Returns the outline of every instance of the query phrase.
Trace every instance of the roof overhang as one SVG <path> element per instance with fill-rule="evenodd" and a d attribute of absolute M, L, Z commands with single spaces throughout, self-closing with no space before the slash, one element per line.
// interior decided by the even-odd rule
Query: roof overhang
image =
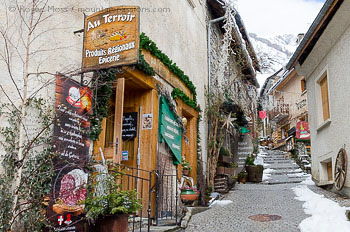
<path fill-rule="evenodd" d="M 344 0 L 327 0 L 314 21 L 307 32 L 291 58 L 286 66 L 287 71 L 288 70 L 296 66 L 297 62 L 302 65 L 312 50 L 324 31 Z"/>
<path fill-rule="evenodd" d="M 242 20 L 238 12 L 234 16 L 234 20 L 236 21 L 237 29 L 235 26 L 233 29 L 233 37 L 235 41 L 232 47 L 233 50 L 238 49 L 245 50 L 241 47 L 244 46 L 248 52 L 246 53 L 243 51 L 244 56 L 242 58 L 244 59 L 241 61 L 242 65 L 242 73 L 254 86 L 259 87 L 259 84 L 256 78 L 255 70 L 260 72 L 260 68 L 256 54 L 252 45 L 249 39 L 248 34 L 246 30 Z M 207 0 L 208 6 L 211 11 L 214 18 L 218 18 L 225 15 L 225 1 L 221 0 Z M 223 27 L 223 21 L 219 22 L 221 33 L 225 33 Z"/>

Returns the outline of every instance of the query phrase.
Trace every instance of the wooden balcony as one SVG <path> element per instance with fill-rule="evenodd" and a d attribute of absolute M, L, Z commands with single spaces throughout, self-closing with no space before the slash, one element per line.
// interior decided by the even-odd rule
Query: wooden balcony
<path fill-rule="evenodd" d="M 275 107 L 268 113 L 269 115 L 270 121 L 273 122 L 277 123 L 282 120 L 289 116 L 289 104 L 279 104 L 279 105 Z"/>

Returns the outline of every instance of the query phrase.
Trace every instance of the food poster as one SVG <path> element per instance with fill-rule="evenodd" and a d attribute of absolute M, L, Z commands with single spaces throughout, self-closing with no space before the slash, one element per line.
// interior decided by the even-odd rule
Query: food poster
<path fill-rule="evenodd" d="M 142 117 L 142 129 L 145 130 L 151 130 L 153 127 L 153 114 L 143 114 Z"/>
<path fill-rule="evenodd" d="M 54 126 L 54 131 L 53 148 L 56 155 L 54 162 L 55 175 L 53 179 L 52 187 L 52 191 L 47 212 L 47 217 L 51 224 L 55 229 L 55 231 L 83 231 L 82 215 L 84 212 L 84 201 L 86 197 L 88 174 L 84 167 L 88 159 L 88 153 L 90 144 L 89 135 L 90 122 L 89 117 L 91 106 L 91 93 L 89 88 L 80 86 L 80 84 L 68 78 L 61 76 L 56 76 L 56 120 Z"/>

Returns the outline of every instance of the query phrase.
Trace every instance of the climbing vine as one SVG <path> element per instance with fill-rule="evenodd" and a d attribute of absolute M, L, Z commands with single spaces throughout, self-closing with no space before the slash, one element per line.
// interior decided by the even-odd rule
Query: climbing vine
<path fill-rule="evenodd" d="M 16 154 L 19 148 L 19 143 L 18 136 L 21 119 L 20 109 L 11 104 L 4 104 L 0 105 L 0 118 L 5 125 L 0 128 L 0 150 L 3 152 L 0 158 L 1 162 L 0 187 L 0 231 L 7 231 L 17 227 L 15 225 L 19 220 L 22 227 L 21 231 L 39 231 L 46 222 L 43 204 L 45 197 L 49 195 L 51 188 L 51 181 L 54 173 L 52 159 L 53 161 L 54 155 L 51 149 L 52 131 L 52 124 L 54 120 L 54 109 L 49 102 L 39 98 L 28 98 L 26 105 L 28 110 L 25 121 L 26 139 L 23 144 L 24 149 L 22 160 L 18 160 Z M 17 191 L 13 191 L 13 184 L 18 174 L 19 168 L 22 168 L 20 187 Z M 14 207 L 14 201 L 15 195 L 17 195 L 19 204 Z"/>
<path fill-rule="evenodd" d="M 108 116 L 108 106 L 109 100 L 113 92 L 113 84 L 116 79 L 117 69 L 110 68 L 112 69 L 100 70 L 96 71 L 95 76 L 92 81 L 93 105 L 93 110 L 90 116 L 90 140 L 97 140 L 102 130 L 102 119 Z"/>

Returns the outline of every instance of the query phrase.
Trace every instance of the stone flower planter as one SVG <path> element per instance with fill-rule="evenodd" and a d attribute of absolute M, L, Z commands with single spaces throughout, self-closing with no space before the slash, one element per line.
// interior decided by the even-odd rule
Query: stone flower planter
<path fill-rule="evenodd" d="M 113 231 L 124 232 L 128 232 L 128 215 L 127 214 L 123 214 L 119 215 L 110 215 L 98 218 L 94 226 L 89 226 L 89 231 L 94 232 L 108 232 Z"/>
<path fill-rule="evenodd" d="M 189 204 L 198 199 L 198 193 L 191 189 L 183 189 L 185 190 L 181 190 L 180 197 L 181 201 L 185 204 Z"/>
<path fill-rule="evenodd" d="M 250 182 L 254 182 L 257 183 L 262 182 L 263 170 L 264 169 L 262 165 L 248 165 L 247 164 L 246 169 L 248 173 L 248 178 L 246 179 Z"/>

